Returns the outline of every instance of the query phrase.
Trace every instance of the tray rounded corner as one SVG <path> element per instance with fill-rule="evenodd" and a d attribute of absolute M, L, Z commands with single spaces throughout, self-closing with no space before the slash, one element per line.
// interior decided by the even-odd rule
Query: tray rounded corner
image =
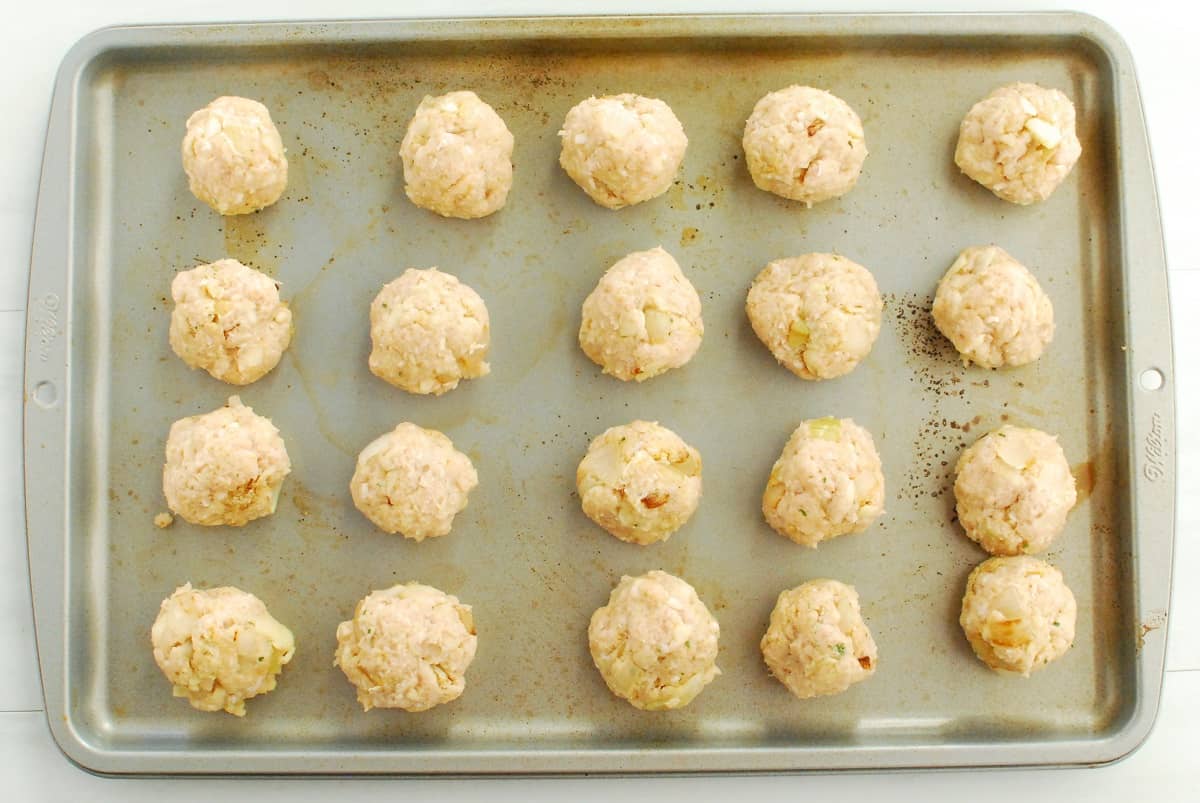
<path fill-rule="evenodd" d="M 112 777 L 124 774 L 126 770 L 119 765 L 119 760 L 114 760 L 114 755 L 90 742 L 71 719 L 62 711 L 53 711 L 48 707 L 46 711 L 46 721 L 54 744 L 71 765 L 84 772 L 99 777 Z"/>
<path fill-rule="evenodd" d="M 106 54 L 129 44 L 133 27 L 122 25 L 112 25 L 93 30 L 79 38 L 67 51 L 59 65 L 55 82 L 56 87 L 69 86 L 83 69 L 99 60 Z"/>
<path fill-rule="evenodd" d="M 1075 30 L 1077 35 L 1104 54 L 1115 68 L 1132 66 L 1132 50 L 1123 36 L 1111 23 L 1092 13 L 1080 11 L 1065 11 L 1061 14 Z"/>
<path fill-rule="evenodd" d="M 1088 762 L 1088 766 L 1099 767 L 1112 766 L 1129 758 L 1146 744 L 1152 734 L 1157 720 L 1161 702 L 1161 678 L 1159 678 L 1159 688 L 1156 693 L 1144 695 L 1138 699 L 1130 715 L 1121 723 L 1097 746 L 1096 755 Z"/>

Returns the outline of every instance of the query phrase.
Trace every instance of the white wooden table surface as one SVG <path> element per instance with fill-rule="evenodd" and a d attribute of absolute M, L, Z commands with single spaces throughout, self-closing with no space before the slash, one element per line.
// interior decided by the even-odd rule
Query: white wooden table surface
<path fill-rule="evenodd" d="M 1047 1 L 1004 5 L 1002 1 L 829 3 L 718 0 L 613 2 L 447 0 L 444 4 L 375 0 L 239 2 L 235 0 L 109 0 L 102 2 L 44 0 L 7 7 L 0 36 L 5 122 L 0 128 L 0 174 L 9 188 L 0 198 L 0 454 L 9 455 L 0 464 L 0 780 L 0 800 L 204 800 L 212 798 L 313 801 L 332 795 L 341 800 L 369 800 L 381 795 L 479 800 L 595 800 L 624 797 L 678 800 L 715 797 L 788 795 L 803 799 L 1042 800 L 1113 800 L 1200 801 L 1200 584 L 1193 579 L 1200 574 L 1200 467 L 1200 420 L 1190 417 L 1200 406 L 1200 241 L 1198 232 L 1200 167 L 1194 143 L 1200 119 L 1195 81 L 1200 72 L 1200 49 L 1193 40 L 1200 12 L 1181 3 L 1116 0 Z M 20 454 L 23 335 L 30 242 L 38 176 L 54 71 L 71 43 L 94 28 L 121 23 L 446 15 L 618 12 L 890 10 L 969 11 L 1057 8 L 1089 11 L 1110 23 L 1126 38 L 1134 54 L 1148 117 L 1165 224 L 1175 338 L 1178 417 L 1179 511 L 1166 679 L 1158 722 L 1147 743 L 1129 759 L 1101 769 L 791 777 L 441 781 L 388 781 L 101 779 L 70 765 L 53 744 L 45 721 L 34 646 L 25 540 Z"/>

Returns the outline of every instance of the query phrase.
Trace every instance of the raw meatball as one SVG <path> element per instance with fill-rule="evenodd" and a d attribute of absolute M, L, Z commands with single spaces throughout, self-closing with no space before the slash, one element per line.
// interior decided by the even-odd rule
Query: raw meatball
<path fill-rule="evenodd" d="M 193 708 L 204 711 L 225 711 L 240 717 L 245 715 L 245 700 L 270 692 L 276 687 L 276 678 L 295 653 L 293 633 L 271 616 L 263 602 L 254 595 L 230 586 L 197 591 L 188 582 L 163 601 L 151 631 L 154 660 L 173 686 L 174 697 L 186 697 Z"/>
<path fill-rule="evenodd" d="M 426 96 L 420 104 L 408 128 L 400 148 L 407 195 L 416 205 L 446 217 L 469 219 L 490 215 L 503 207 L 512 185 L 513 168 L 511 159 L 514 143 L 513 136 L 493 108 L 471 91 L 458 91 L 437 97 Z"/>
<path fill-rule="evenodd" d="M 686 364 L 699 348 L 704 333 L 699 296 L 672 256 L 660 247 L 652 250 L 632 253 L 615 263 L 605 274 L 583 304 L 579 343 L 585 354 L 608 374 L 624 381 L 635 380 L 640 382 Z"/>
<path fill-rule="evenodd" d="M 260 379 L 277 365 L 290 342 L 292 334 L 292 312 L 280 299 L 277 283 L 269 277 L 232 259 L 224 259 L 177 274 L 171 288 L 174 304 L 169 331 L 169 342 L 175 353 L 190 367 L 203 369 L 216 379 L 236 385 L 245 385 Z"/>
<path fill-rule="evenodd" d="M 288 164 L 280 135 L 264 105 L 244 97 L 219 97 L 189 117 L 182 147 L 182 160 L 192 194 L 222 215 L 235 215 L 255 212 L 276 202 L 287 186 Z"/>
<path fill-rule="evenodd" d="M 443 536 L 450 532 L 455 516 L 467 506 L 469 493 L 478 485 L 478 476 L 469 458 L 455 449 L 450 439 L 442 433 L 405 422 L 366 445 L 360 454 L 349 488 L 356 507 L 376 526 L 387 533 L 399 533 L 418 542 L 426 538 Z"/>
<path fill-rule="evenodd" d="M 1034 276 L 1008 253 L 996 246 L 966 248 L 939 282 L 932 310 L 935 325 L 955 345 L 965 364 L 975 363 L 987 368 L 1023 365 L 1036 360 L 1052 339 L 1055 329 L 1052 303 Z"/>
<path fill-rule="evenodd" d="M 490 323 L 487 309 L 479 294 L 452 275 L 440 272 L 436 267 L 425 270 L 411 269 L 383 287 L 372 303 L 370 313 L 372 348 L 369 358 L 369 368 L 376 376 L 410 393 L 440 395 L 458 386 L 460 380 L 480 377 L 489 373 L 490 367 L 486 361 L 490 343 Z"/>
<path fill-rule="evenodd" d="M 477 637 L 470 606 L 435 588 L 414 582 L 372 592 L 357 604 L 353 619 L 339 624 L 336 634 L 338 643 L 334 662 L 357 689 L 357 698 L 365 712 L 375 708 L 398 708 L 411 712 L 420 712 L 458 698 L 465 690 L 465 673 L 476 653 Z"/>
<path fill-rule="evenodd" d="M 765 662 L 773 675 L 800 699 L 841 693 L 874 673 L 877 665 L 877 647 L 862 617 L 857 592 L 853 587 L 832 579 L 817 579 L 780 593 L 771 615 L 769 626 L 760 643 Z"/>
<path fill-rule="evenodd" d="M 1067 176 L 1081 155 L 1081 146 L 1075 130 L 1075 109 L 1069 98 L 1060 91 L 1028 83 L 1015 83 L 997 89 L 973 106 L 962 122 L 955 155 L 955 162 L 964 173 L 1003 199 L 1021 205 L 1027 205 L 1047 199 Z"/>
<path fill-rule="evenodd" d="M 624 576 L 612 592 L 608 604 L 593 613 L 588 631 L 589 647 L 595 664 L 611 691 L 637 708 L 650 711 L 681 708 L 693 700 L 720 672 L 715 663 L 718 651 L 719 626 L 691 585 L 677 577 L 658 570 L 636 577 Z"/>
<path fill-rule="evenodd" d="M 810 87 L 794 85 L 765 96 L 758 101 L 745 126 L 743 140 L 747 166 L 757 187 L 788 199 L 802 201 L 809 205 L 843 195 L 855 186 L 867 155 L 863 127 L 859 117 L 845 101 L 828 92 Z"/>
<path fill-rule="evenodd" d="M 270 419 L 256 414 L 236 396 L 231 396 L 225 406 L 209 413 L 180 419 L 171 426 L 166 445 L 166 460 L 163 471 L 163 489 L 169 509 L 190 523 L 209 526 L 221 525 L 240 526 L 275 512 L 283 480 L 291 472 L 291 464 L 282 438 Z"/>
<path fill-rule="evenodd" d="M 980 439 L 965 451 L 957 462 L 954 488 L 957 515 L 968 536 L 993 555 L 1013 555 L 1043 552 L 1063 529 L 1068 513 L 1076 501 L 1075 481 L 1065 455 L 1055 437 L 1035 429 L 1004 426 Z"/>
<path fill-rule="evenodd" d="M 599 98 L 591 97 L 569 110 L 559 135 L 563 141 L 559 163 L 570 177 L 597 203 L 611 209 L 618 209 L 657 197 L 669 189 L 681 165 L 688 142 L 681 124 L 668 105 L 660 100 L 627 93 Z"/>
<path fill-rule="evenodd" d="M 798 376 L 812 380 L 828 379 L 844 375 L 854 369 L 869 353 L 880 331 L 883 303 L 877 286 L 869 270 L 843 257 L 833 254 L 814 253 L 771 262 L 758 274 L 747 296 L 746 311 L 755 332 L 780 363 Z"/>
<path fill-rule="evenodd" d="M 657 423 L 638 420 L 626 425 L 612 427 L 593 440 L 577 471 L 577 487 L 585 515 L 620 540 L 643 545 L 665 540 L 688 521 L 698 506 L 702 490 L 700 453 L 673 432 Z"/>
<path fill-rule="evenodd" d="M 880 459 L 870 434 L 852 420 L 827 417 L 802 422 L 792 434 L 772 469 L 762 500 L 762 509 L 767 523 L 778 532 L 799 544 L 814 548 L 822 541 L 865 530 L 884 510 L 884 478 Z"/>
<path fill-rule="evenodd" d="M 1040 560 L 1026 556 L 990 558 L 975 568 L 969 576 L 959 622 L 977 656 L 992 669 L 1013 672 L 1026 676 L 1066 653 L 1074 641 L 1077 609 L 1075 600 L 1060 571 Z"/>

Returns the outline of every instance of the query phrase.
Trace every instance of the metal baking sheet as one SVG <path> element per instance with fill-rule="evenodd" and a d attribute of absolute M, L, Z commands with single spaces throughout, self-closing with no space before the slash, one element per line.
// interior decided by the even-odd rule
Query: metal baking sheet
<path fill-rule="evenodd" d="M 28 532 L 39 651 L 50 729 L 69 758 L 98 773 L 362 773 L 395 774 L 697 772 L 1102 763 L 1122 757 L 1146 737 L 1158 706 L 1170 575 L 1174 492 L 1173 382 L 1164 259 L 1150 158 L 1129 54 L 1117 35 L 1093 18 L 1068 13 L 983 16 L 778 16 L 398 21 L 120 28 L 89 35 L 68 54 L 56 85 L 42 176 L 30 286 L 24 417 Z M 232 389 L 185 367 L 167 348 L 169 282 L 178 270 L 231 255 L 278 278 L 295 312 L 296 337 L 278 369 L 240 396 L 281 428 L 294 464 L 276 515 L 241 529 L 155 528 L 164 437 L 173 419 L 218 407 Z M 1069 655 L 1027 681 L 993 674 L 974 658 L 955 621 L 966 574 L 985 557 L 952 523 L 951 465 L 964 444 L 1005 421 L 1056 431 L 1081 480 L 1081 502 L 1047 558 L 1063 570 L 1080 603 L 1078 638 Z M 481 643 L 462 699 L 424 714 L 361 710 L 332 659 L 335 627 L 369 590 L 413 579 L 436 585 L 473 605 Z M 673 713 L 642 713 L 609 695 L 586 653 L 586 622 L 620 576 L 658 567 L 691 581 L 721 623 L 720 676 L 690 707 Z M 297 635 L 298 651 L 275 692 L 251 702 L 246 719 L 199 713 L 173 697 L 151 658 L 147 634 L 161 599 L 182 583 L 235 585 L 257 594 Z M 742 311 L 747 284 L 768 259 L 815 250 L 837 250 L 871 268 L 886 296 L 885 326 L 871 357 L 849 377 L 814 385 L 790 376 L 756 341 Z M 485 297 L 493 320 L 493 373 L 437 399 L 410 397 L 368 374 L 367 307 L 378 287 L 412 265 L 453 271 Z M 581 302 L 604 270 L 624 253 L 663 244 L 702 293 L 707 333 L 699 354 L 686 368 L 638 386 L 603 378 L 575 344 Z M 866 533 L 805 550 L 770 532 L 757 507 L 766 475 L 788 434 L 803 417 L 851 415 L 876 435 L 888 479 L 887 515 Z M 663 421 L 703 452 L 706 494 L 694 520 L 667 543 L 643 549 L 612 540 L 583 517 L 573 487 L 574 468 L 594 434 L 635 417 Z M 405 200 L 396 148 L 421 96 L 467 86 L 494 105 L 516 135 L 516 184 L 502 213 L 470 222 L 439 219 Z M 992 87 L 1021 79 L 1063 88 L 1077 103 L 1084 158 L 1050 201 L 1027 209 L 1004 204 L 959 174 L 951 157 L 960 116 Z M 761 94 L 798 81 L 832 89 L 861 113 L 871 154 L 856 190 L 811 210 L 755 190 L 741 162 L 741 125 Z M 1034 365 L 1005 373 L 962 369 L 926 313 L 936 281 L 964 245 L 998 242 L 1034 269 L 1055 304 L 1058 328 L 1052 349 Z M 589 95 L 624 91 L 662 97 L 678 112 L 691 140 L 679 182 L 661 199 L 615 213 L 595 206 L 557 168 L 558 126 L 570 106 Z M 405 418 L 446 432 L 473 458 L 482 481 L 449 537 L 417 544 L 377 532 L 353 509 L 346 489 L 358 449 Z M 857 585 L 881 654 L 876 677 L 837 697 L 798 702 L 767 674 L 756 646 L 778 591 L 822 575 Z M 263 99 L 289 148 L 292 178 L 282 201 L 258 215 L 222 219 L 190 196 L 178 159 L 186 115 L 220 93 Z M 1166 381 L 1156 392 L 1139 385 L 1150 368 Z"/>

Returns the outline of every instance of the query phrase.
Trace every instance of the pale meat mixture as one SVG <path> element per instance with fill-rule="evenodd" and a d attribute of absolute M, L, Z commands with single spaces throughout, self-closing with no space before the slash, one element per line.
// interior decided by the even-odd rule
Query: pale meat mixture
<path fill-rule="evenodd" d="M 602 528 L 623 541 L 644 545 L 665 540 L 691 518 L 699 503 L 702 489 L 700 453 L 658 422 L 639 421 L 609 429 L 593 440 L 577 471 L 577 488 L 585 514 Z"/>
<path fill-rule="evenodd" d="M 704 333 L 699 296 L 672 256 L 660 247 L 647 251 L 632 253 L 615 263 L 605 274 L 583 304 L 579 343 L 585 354 L 608 374 L 624 381 L 643 381 L 686 364 L 698 350 Z"/>
<path fill-rule="evenodd" d="M 666 103 L 657 99 L 627 93 L 614 96 L 592 97 L 578 104 L 569 111 L 559 134 L 561 142 L 560 164 L 567 173 L 596 203 L 611 209 L 618 209 L 657 197 L 669 189 L 680 169 L 688 142 L 681 123 Z"/>
<path fill-rule="evenodd" d="M 163 488 L 169 510 L 192 524 L 241 526 L 251 521 L 274 513 L 284 478 L 290 473 L 291 465 L 282 437 L 269 419 L 256 414 L 233 395 L 224 406 L 210 413 L 180 419 L 171 426 L 165 449 L 166 458 L 163 473 Z"/>
<path fill-rule="evenodd" d="M 810 581 L 781 593 L 771 614 L 769 626 L 760 643 L 762 654 L 771 674 L 800 699 L 841 693 L 874 674 L 878 661 L 877 645 L 862 617 L 858 595 L 855 589 L 836 580 L 821 579 Z"/>
<path fill-rule="evenodd" d="M 968 536 L 993 555 L 1012 555 L 1044 552 L 1064 528 L 1068 514 L 1077 499 L 1075 480 L 1064 452 L 1055 437 L 1039 430 L 1006 425 L 984 436 L 965 450 L 957 462 L 954 488 L 958 518 Z"/>
<path fill-rule="evenodd" d="M 997 245 L 966 248 L 939 282 L 932 308 L 935 325 L 954 345 L 966 364 L 975 363 L 987 369 L 1024 365 L 1038 359 L 1052 339 L 1055 328 L 1052 303 L 1030 271 Z"/>
<path fill-rule="evenodd" d="M 339 624 L 336 632 L 337 644 L 334 663 L 355 687 L 358 701 L 366 712 L 374 708 L 397 708 L 412 712 L 421 712 L 456 699 L 465 691 L 465 674 L 476 654 L 477 636 L 470 606 L 463 604 L 455 597 L 432 587 L 414 582 L 372 592 L 358 603 L 352 619 Z"/>
<path fill-rule="evenodd" d="M 746 311 L 755 333 L 780 363 L 798 376 L 811 380 L 830 379 L 849 373 L 868 355 L 880 331 L 883 303 L 874 278 L 867 269 L 842 256 L 822 252 L 772 261 L 756 277 L 747 296 Z"/>
<path fill-rule="evenodd" d="M 998 88 L 973 106 L 962 121 L 954 161 L 964 173 L 1006 201 L 1026 206 L 1047 199 L 1069 174 L 1081 155 L 1081 145 L 1076 132 L 1076 115 L 1074 106 L 1068 97 L 1060 91 L 1028 83 L 1015 83 Z"/>
<path fill-rule="evenodd" d="M 225 711 L 240 717 L 245 715 L 245 701 L 275 689 L 277 676 L 294 655 L 295 644 L 292 632 L 271 616 L 263 602 L 253 595 L 230 586 L 205 590 L 193 589 L 189 582 L 178 589 L 162 603 L 151 632 L 154 660 L 172 685 L 174 696 L 186 698 L 193 707 L 202 711 Z"/>
<path fill-rule="evenodd" d="M 515 139 L 493 108 L 471 91 L 457 91 L 436 97 L 425 96 L 407 130 L 400 149 L 407 195 L 416 205 L 446 217 L 472 219 L 490 215 L 504 206 L 513 182 L 512 153 Z"/>
<path fill-rule="evenodd" d="M 690 584 L 677 577 L 658 570 L 636 577 L 624 576 L 611 594 L 608 604 L 593 613 L 588 630 L 589 646 L 594 663 L 611 691 L 637 708 L 651 711 L 676 709 L 688 705 L 720 672 L 716 665 L 720 627 Z"/>
<path fill-rule="evenodd" d="M 960 623 L 976 655 L 990 668 L 1027 676 L 1065 654 L 1075 639 L 1077 607 L 1075 599 L 1060 571 L 1038 559 L 1026 556 L 1012 557 L 993 557 L 980 564 L 969 576 L 962 604 Z"/>
<path fill-rule="evenodd" d="M 278 364 L 292 337 L 292 312 L 280 298 L 278 284 L 271 278 L 232 259 L 224 259 L 176 274 L 171 287 L 174 304 L 169 327 L 169 342 L 174 352 L 190 367 L 202 369 L 218 380 L 237 385 L 246 385 L 263 377 Z"/>
<path fill-rule="evenodd" d="M 387 533 L 398 533 L 416 541 L 443 536 L 450 532 L 455 516 L 467 506 L 469 493 L 478 485 L 478 476 L 469 458 L 455 449 L 450 439 L 440 432 L 405 422 L 367 445 L 359 455 L 350 488 L 354 505 L 374 524 Z"/>
<path fill-rule="evenodd" d="M 385 285 L 373 301 L 370 310 L 371 349 L 368 367 L 376 376 L 410 393 L 440 395 L 456 388 L 461 380 L 482 377 L 489 373 L 490 318 L 482 298 L 471 288 L 449 274 L 432 267 L 426 270 L 408 269 L 400 277 Z"/>
<path fill-rule="evenodd" d="M 813 548 L 823 541 L 850 533 L 862 532 L 883 513 L 885 485 L 881 462 L 870 433 L 850 419 L 826 417 L 802 422 L 792 434 L 771 471 L 762 500 L 762 510 L 767 523 L 779 533 L 799 544 Z"/>
<path fill-rule="evenodd" d="M 868 153 L 862 124 L 857 114 L 845 101 L 826 91 L 804 86 L 794 85 L 766 95 L 758 101 L 744 127 L 743 142 L 747 166 L 755 184 L 761 189 L 792 200 L 801 201 L 809 205 L 844 195 L 855 186 Z"/>
<path fill-rule="evenodd" d="M 223 96 L 189 116 L 182 145 L 182 160 L 192 194 L 222 215 L 234 215 L 255 212 L 276 202 L 285 190 L 288 177 L 288 163 L 281 137 L 266 107 L 259 102 L 247 98 Z"/>

